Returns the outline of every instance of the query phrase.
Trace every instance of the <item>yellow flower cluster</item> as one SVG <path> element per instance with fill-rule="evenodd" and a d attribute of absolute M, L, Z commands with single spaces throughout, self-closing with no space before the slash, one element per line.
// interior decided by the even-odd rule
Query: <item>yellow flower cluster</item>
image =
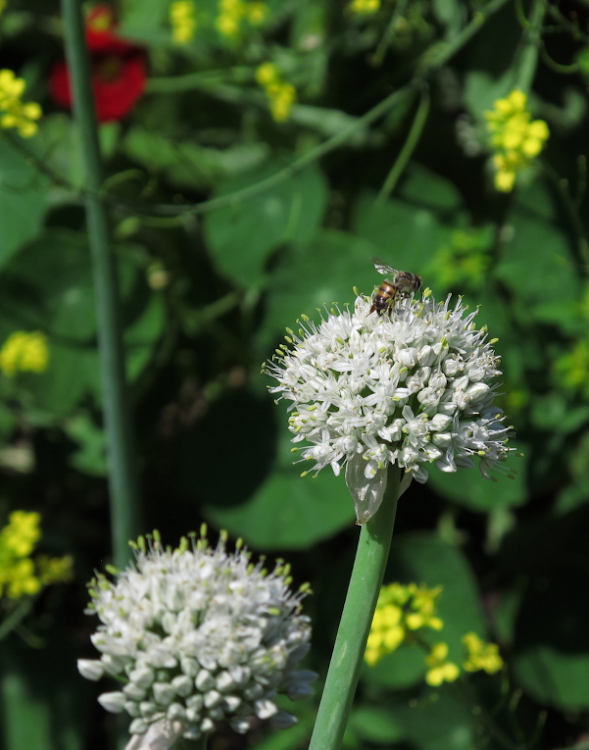
<path fill-rule="evenodd" d="M 278 70 L 274 64 L 270 62 L 266 62 L 259 66 L 256 72 L 256 80 L 264 89 L 269 100 L 269 106 L 273 119 L 277 122 L 282 122 L 288 119 L 291 109 L 296 99 L 296 89 L 290 84 L 283 81 Z"/>
<path fill-rule="evenodd" d="M 38 331 L 30 333 L 19 331 L 11 334 L 0 350 L 0 368 L 7 377 L 13 377 L 20 371 L 42 372 L 47 368 L 49 357 L 49 351 L 46 336 Z"/>
<path fill-rule="evenodd" d="M 448 652 L 448 644 L 441 642 L 433 646 L 430 653 L 426 658 L 426 662 L 428 669 L 425 679 L 428 684 L 432 686 L 439 686 L 444 682 L 452 682 L 456 680 L 460 673 L 459 667 L 454 663 L 447 660 Z"/>
<path fill-rule="evenodd" d="M 44 585 L 71 580 L 72 560 L 69 556 L 59 558 L 39 557 L 36 562 L 30 557 L 41 534 L 39 527 L 40 517 L 38 513 L 21 511 L 15 511 L 10 514 L 8 523 L 0 532 L 0 596 L 6 596 L 11 599 L 17 599 L 27 595 L 35 595 Z"/>
<path fill-rule="evenodd" d="M 443 626 L 441 619 L 437 617 L 435 601 L 441 591 L 441 587 L 431 589 L 413 584 L 405 585 L 394 583 L 381 588 L 371 627 L 364 658 L 369 665 L 373 666 L 382 658 L 396 649 L 406 638 L 410 632 L 425 627 L 440 630 Z"/>
<path fill-rule="evenodd" d="M 491 134 L 490 142 L 494 152 L 493 162 L 495 169 L 495 186 L 498 191 L 510 192 L 513 188 L 517 172 L 528 166 L 542 150 L 549 135 L 548 125 L 542 120 L 531 121 L 531 113 L 526 109 L 527 97 L 522 91 L 514 90 L 506 98 L 497 100 L 494 105 L 494 110 L 485 113 L 488 128 Z"/>
<path fill-rule="evenodd" d="M 425 626 L 438 631 L 443 628 L 443 622 L 436 614 L 436 601 L 442 590 L 441 586 L 431 589 L 413 584 L 405 585 L 394 583 L 381 588 L 367 643 L 364 659 L 372 667 L 385 656 L 393 652 L 405 641 L 418 640 L 412 637 L 412 633 Z M 496 644 L 485 643 L 472 631 L 461 638 L 467 653 L 462 666 L 448 660 L 449 646 L 444 642 L 438 642 L 432 646 L 425 660 L 427 669 L 425 677 L 427 684 L 437 687 L 446 682 L 453 682 L 459 677 L 462 669 L 469 672 L 484 671 L 492 674 L 500 670 L 503 664 Z M 423 642 L 417 641 L 423 647 Z"/>
<path fill-rule="evenodd" d="M 172 38 L 175 44 L 181 45 L 189 43 L 194 37 L 197 25 L 195 14 L 195 3 L 191 0 L 176 0 L 170 4 L 170 22 L 172 29 Z"/>
<path fill-rule="evenodd" d="M 475 633 L 471 632 L 464 635 L 462 639 L 467 651 L 467 658 L 463 665 L 465 670 L 471 672 L 480 671 L 484 671 L 491 674 L 498 672 L 503 666 L 503 661 L 498 651 L 498 645 L 491 643 L 486 643 L 479 638 Z"/>
<path fill-rule="evenodd" d="M 216 20 L 216 25 L 219 32 L 223 36 L 229 38 L 234 38 L 240 35 L 243 20 L 252 26 L 256 26 L 262 24 L 266 18 L 268 13 L 268 8 L 266 4 L 258 1 L 252 2 L 246 2 L 243 0 L 219 0 L 219 14 Z"/>
<path fill-rule="evenodd" d="M 361 15 L 366 15 L 376 13 L 380 8 L 381 4 L 380 0 L 352 0 L 348 7 L 348 10 L 353 13 Z"/>
<path fill-rule="evenodd" d="M 42 111 L 40 105 L 34 102 L 24 103 L 20 100 L 26 85 L 24 80 L 16 77 L 12 70 L 2 69 L 0 73 L 0 127 L 5 129 L 16 128 L 20 136 L 27 138 L 34 136 L 38 130 L 37 120 L 41 117 Z"/>

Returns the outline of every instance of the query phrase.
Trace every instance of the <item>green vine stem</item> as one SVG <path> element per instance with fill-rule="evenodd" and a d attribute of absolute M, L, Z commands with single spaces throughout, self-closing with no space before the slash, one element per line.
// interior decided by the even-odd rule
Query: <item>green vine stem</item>
<path fill-rule="evenodd" d="M 409 133 L 406 140 L 385 181 L 376 199 L 378 203 L 384 202 L 390 195 L 407 165 L 418 143 L 429 113 L 430 105 L 430 100 L 428 92 L 424 90 Z"/>
<path fill-rule="evenodd" d="M 381 506 L 375 515 L 362 528 L 350 581 L 319 708 L 309 750 L 338 750 L 341 744 L 360 673 L 367 639 L 382 582 L 391 544 L 400 486 L 400 470 L 395 465 L 389 468 L 387 487 Z"/>
<path fill-rule="evenodd" d="M 513 88 L 518 89 L 527 94 L 531 91 L 533 81 L 537 67 L 541 44 L 541 35 L 544 18 L 546 11 L 546 4 L 544 0 L 534 0 L 531 11 L 531 14 L 524 31 L 524 36 L 523 47 L 520 53 L 516 68 L 515 79 Z"/>
<path fill-rule="evenodd" d="M 121 307 L 115 262 L 110 245 L 110 230 L 105 206 L 101 198 L 102 182 L 102 168 L 90 76 L 90 62 L 85 43 L 81 0 L 62 0 L 67 60 L 72 82 L 74 113 L 79 129 L 82 147 L 82 156 L 87 190 L 85 197 L 88 235 L 93 267 L 105 428 L 108 448 L 113 560 L 116 567 L 123 567 L 130 557 L 129 540 L 137 537 L 142 529 L 135 455 L 126 384 Z"/>

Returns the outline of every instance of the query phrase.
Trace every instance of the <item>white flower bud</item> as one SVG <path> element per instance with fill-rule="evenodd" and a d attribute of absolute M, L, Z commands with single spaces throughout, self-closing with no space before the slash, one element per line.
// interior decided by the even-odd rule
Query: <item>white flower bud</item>
<path fill-rule="evenodd" d="M 264 700 L 260 700 L 255 702 L 254 706 L 256 714 L 260 719 L 267 719 L 273 716 L 277 713 L 278 709 L 275 703 L 270 700 L 266 699 Z"/>
<path fill-rule="evenodd" d="M 80 674 L 87 679 L 94 681 L 99 680 L 104 674 L 104 669 L 100 660 L 77 659 L 77 667 Z"/>
<path fill-rule="evenodd" d="M 215 680 L 213 676 L 206 670 L 201 670 L 198 674 L 195 680 L 195 686 L 199 691 L 204 692 L 209 690 L 213 688 L 215 684 Z"/>
<path fill-rule="evenodd" d="M 149 688 L 155 679 L 155 675 L 152 669 L 145 667 L 140 667 L 129 672 L 129 678 L 130 680 L 139 687 L 144 689 Z"/>
<path fill-rule="evenodd" d="M 119 713 L 124 710 L 125 701 L 125 697 L 123 693 L 118 691 L 101 694 L 98 698 L 99 703 L 108 711 L 112 713 Z"/>
<path fill-rule="evenodd" d="M 230 719 L 229 723 L 232 729 L 236 732 L 240 734 L 245 734 L 249 729 L 250 723 L 248 718 L 239 717 L 235 717 Z"/>
<path fill-rule="evenodd" d="M 185 721 L 187 717 L 186 714 L 186 709 L 179 703 L 174 702 L 170 704 L 166 712 L 166 716 L 170 721 L 176 720 Z"/>
<path fill-rule="evenodd" d="M 280 710 L 270 719 L 270 723 L 273 728 L 280 729 L 287 729 L 291 727 L 297 723 L 298 719 L 293 715 L 285 711 Z"/>
<path fill-rule="evenodd" d="M 175 692 L 171 684 L 167 683 L 161 683 L 157 682 L 152 686 L 155 702 L 161 706 L 167 706 L 174 700 Z"/>
<path fill-rule="evenodd" d="M 232 695 L 230 696 L 224 696 L 224 702 L 228 712 L 233 712 L 237 710 L 242 703 L 241 699 L 237 696 Z"/>
<path fill-rule="evenodd" d="M 130 682 L 123 688 L 123 692 L 128 699 L 135 701 L 141 701 L 146 697 L 146 693 L 145 689 L 141 688 L 134 683 Z"/>
<path fill-rule="evenodd" d="M 186 675 L 180 675 L 172 679 L 171 685 L 174 691 L 180 696 L 185 697 L 189 695 L 192 691 L 193 681 Z"/>
<path fill-rule="evenodd" d="M 222 701 L 222 694 L 215 690 L 209 690 L 204 696 L 204 706 L 207 708 L 211 708 L 219 705 Z"/>
<path fill-rule="evenodd" d="M 215 682 L 216 689 L 223 693 L 228 692 L 232 690 L 237 686 L 235 681 L 229 672 L 222 672 L 217 675 Z"/>

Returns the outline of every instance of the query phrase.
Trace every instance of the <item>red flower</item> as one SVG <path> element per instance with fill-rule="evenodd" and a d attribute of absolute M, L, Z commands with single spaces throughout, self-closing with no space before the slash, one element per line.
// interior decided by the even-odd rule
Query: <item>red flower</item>
<path fill-rule="evenodd" d="M 143 93 L 147 76 L 147 66 L 145 50 L 141 47 L 118 37 L 112 9 L 106 5 L 99 5 L 92 10 L 86 20 L 86 40 L 91 56 L 91 82 L 98 122 L 104 122 L 123 119 L 130 112 Z M 60 106 L 71 108 L 72 98 L 69 71 L 65 60 L 60 60 L 54 66 L 50 74 L 49 84 L 52 97 Z"/>

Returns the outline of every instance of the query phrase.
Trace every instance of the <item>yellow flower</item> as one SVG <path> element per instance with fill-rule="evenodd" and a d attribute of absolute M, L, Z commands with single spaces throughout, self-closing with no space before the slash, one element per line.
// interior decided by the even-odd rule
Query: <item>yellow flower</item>
<path fill-rule="evenodd" d="M 542 120 L 531 121 L 531 113 L 526 109 L 527 97 L 522 91 L 515 90 L 504 99 L 497 100 L 494 105 L 494 110 L 484 113 L 491 136 L 490 144 L 494 151 L 493 163 L 495 167 L 495 188 L 501 192 L 509 192 L 513 189 L 517 173 L 528 166 L 531 162 L 542 150 L 549 135 L 548 125 Z"/>
<path fill-rule="evenodd" d="M 453 682 L 458 678 L 460 671 L 457 665 L 451 662 L 447 661 L 448 647 L 446 643 L 441 642 L 433 646 L 431 652 L 426 659 L 426 663 L 429 668 L 426 674 L 426 682 L 432 686 L 438 686 L 445 682 Z"/>
<path fill-rule="evenodd" d="M 442 588 L 429 589 L 415 584 L 403 585 L 397 582 L 381 588 L 368 639 L 364 659 L 370 666 L 374 666 L 380 659 L 396 650 L 404 640 L 411 637 L 411 632 L 423 627 L 428 627 L 438 630 L 442 628 L 443 622 L 435 615 L 436 599 L 441 592 Z"/>
<path fill-rule="evenodd" d="M 170 7 L 170 21 L 172 28 L 172 35 L 173 41 L 177 44 L 185 44 L 191 41 L 194 37 L 197 25 L 195 15 L 195 4 L 190 0 L 175 0 Z"/>
<path fill-rule="evenodd" d="M 360 14 L 372 14 L 377 12 L 380 8 L 380 0 L 352 0 L 348 7 L 349 11 L 353 13 Z"/>
<path fill-rule="evenodd" d="M 29 558 L 24 558 L 13 563 L 8 570 L 0 571 L 0 591 L 4 583 L 8 598 L 15 599 L 19 598 L 25 595 L 32 595 L 38 592 L 41 587 L 41 583 L 35 575 L 35 570 L 33 561 Z"/>
<path fill-rule="evenodd" d="M 51 558 L 46 555 L 40 555 L 37 559 L 37 564 L 39 572 L 39 577 L 42 584 L 45 585 L 62 582 L 69 582 L 72 578 L 73 558 L 69 555 L 59 558 Z"/>
<path fill-rule="evenodd" d="M 28 333 L 19 331 L 11 334 L 0 350 L 0 368 L 7 377 L 14 377 L 17 372 L 26 371 L 41 373 L 46 370 L 49 359 L 49 351 L 46 336 L 39 331 Z"/>
<path fill-rule="evenodd" d="M 9 523 L 0 532 L 0 545 L 2 549 L 17 557 L 27 557 L 33 550 L 41 534 L 39 527 L 40 519 L 40 515 L 34 512 L 28 513 L 20 510 L 12 512 L 9 516 Z"/>
<path fill-rule="evenodd" d="M 257 82 L 264 87 L 273 84 L 279 80 L 279 74 L 274 64 L 270 62 L 265 62 L 257 68 L 255 76 Z"/>
<path fill-rule="evenodd" d="M 290 84 L 281 81 L 281 83 L 273 84 L 267 87 L 266 92 L 269 99 L 270 110 L 273 118 L 276 122 L 282 122 L 287 120 L 289 116 L 291 108 L 296 100 L 296 89 Z"/>
<path fill-rule="evenodd" d="M 223 36 L 230 38 L 234 38 L 238 36 L 241 31 L 241 25 L 244 20 L 253 26 L 260 25 L 266 18 L 268 14 L 268 8 L 266 4 L 257 0 L 254 2 L 244 2 L 244 0 L 220 0 L 219 5 L 220 13 L 216 20 L 216 27 Z"/>
<path fill-rule="evenodd" d="M 25 89 L 25 80 L 15 77 L 12 70 L 2 69 L 0 73 L 0 128 L 6 129 L 15 128 L 21 136 L 25 138 L 32 137 L 37 132 L 38 126 L 36 122 L 42 115 L 41 107 L 36 103 L 23 104 L 20 99 Z"/>
<path fill-rule="evenodd" d="M 265 62 L 258 67 L 256 71 L 256 81 L 264 88 L 269 101 L 269 106 L 273 119 L 277 122 L 282 122 L 288 119 L 292 107 L 296 99 L 296 89 L 290 84 L 282 80 L 279 71 L 273 63 L 269 62 Z"/>
<path fill-rule="evenodd" d="M 45 555 L 32 560 L 31 555 L 41 535 L 39 514 L 34 512 L 29 513 L 19 510 L 11 513 L 7 525 L 0 530 L 0 596 L 5 595 L 11 599 L 17 599 L 23 596 L 36 594 L 42 587 L 52 583 L 64 582 L 71 579 L 72 559 L 69 555 L 62 558 L 51 558 Z"/>
<path fill-rule="evenodd" d="M 475 633 L 471 632 L 463 636 L 462 640 L 467 650 L 467 658 L 464 664 L 464 669 L 471 672 L 480 671 L 485 671 L 490 674 L 495 673 L 501 669 L 503 665 L 503 661 L 498 651 L 498 647 L 496 644 L 486 643 L 479 638 Z"/>

